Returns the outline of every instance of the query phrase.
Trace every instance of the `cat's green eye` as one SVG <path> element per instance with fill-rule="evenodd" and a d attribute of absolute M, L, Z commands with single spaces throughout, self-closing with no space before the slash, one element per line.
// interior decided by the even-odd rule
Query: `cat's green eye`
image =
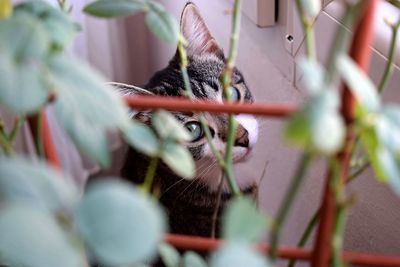
<path fill-rule="evenodd" d="M 234 102 L 239 102 L 241 97 L 239 90 L 235 87 L 231 86 L 229 92 L 231 101 Z"/>
<path fill-rule="evenodd" d="M 186 129 L 189 131 L 192 136 L 192 142 L 198 141 L 199 140 L 204 136 L 204 132 L 202 127 L 201 127 L 200 123 L 195 121 L 192 121 L 185 124 Z"/>

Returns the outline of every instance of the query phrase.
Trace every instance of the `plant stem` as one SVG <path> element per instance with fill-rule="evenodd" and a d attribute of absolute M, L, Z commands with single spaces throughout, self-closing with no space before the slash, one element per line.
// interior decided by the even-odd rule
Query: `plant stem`
<path fill-rule="evenodd" d="M 320 209 L 318 209 L 313 215 L 309 221 L 297 245 L 299 247 L 304 247 L 317 223 L 319 220 Z M 351 173 L 348 178 L 346 182 L 346 184 L 348 184 L 353 181 L 358 177 L 370 166 L 370 162 L 368 161 L 364 163 L 359 167 L 359 168 Z M 298 260 L 291 260 L 288 265 L 288 267 L 294 267 L 297 261 Z"/>
<path fill-rule="evenodd" d="M 335 161 L 337 160 L 333 158 L 330 163 L 330 165 L 332 176 L 332 183 L 333 191 L 335 194 L 336 206 L 335 223 L 333 231 L 332 241 L 332 267 L 345 267 L 344 262 L 342 257 L 343 243 L 343 237 L 344 231 L 347 215 L 347 207 L 345 194 L 344 189 L 345 189 L 345 185 L 341 179 L 340 175 L 341 171 L 340 165 Z"/>
<path fill-rule="evenodd" d="M 181 37 L 178 43 L 178 50 L 180 61 L 180 67 L 185 88 L 188 99 L 194 100 L 195 98 L 191 86 L 189 76 L 187 71 L 188 61 L 186 51 L 184 47 L 183 41 L 183 37 Z M 206 120 L 203 114 L 200 114 L 199 121 L 205 133 L 206 138 L 209 145 L 221 168 L 225 169 L 225 163 L 220 152 L 216 148 L 213 142 L 211 133 Z"/>
<path fill-rule="evenodd" d="M 298 12 L 299 13 L 302 24 L 303 30 L 305 34 L 305 46 L 307 57 L 311 60 L 316 60 L 316 55 L 315 36 L 312 24 L 313 24 L 312 19 L 311 19 L 306 15 L 305 11 L 301 2 L 301 0 L 296 0 L 296 4 Z"/>
<path fill-rule="evenodd" d="M 223 95 L 227 102 L 231 102 L 230 90 L 233 70 L 234 68 L 237 55 L 238 39 L 240 28 L 240 23 L 241 15 L 240 10 L 241 0 L 235 0 L 234 4 L 232 22 L 232 27 L 230 39 L 230 45 L 229 56 L 224 70 L 221 75 L 220 79 L 222 83 L 223 87 Z M 228 133 L 226 146 L 225 159 L 225 173 L 232 193 L 236 196 L 240 196 L 241 192 L 237 184 L 233 174 L 232 163 L 232 157 L 233 149 L 235 141 L 236 133 L 237 123 L 233 115 L 229 115 L 228 120 Z"/>
<path fill-rule="evenodd" d="M 12 143 L 14 142 L 18 132 L 22 125 L 24 121 L 25 120 L 20 117 L 19 117 L 15 119 L 13 127 L 8 137 L 10 143 Z"/>
<path fill-rule="evenodd" d="M 330 84 L 336 82 L 338 76 L 337 65 L 337 60 L 339 55 L 347 50 L 349 42 L 351 35 L 349 31 L 344 26 L 340 26 L 337 30 L 335 35 L 334 42 L 330 51 L 327 62 L 327 83 Z M 345 26 L 354 24 L 355 19 L 360 6 L 363 1 L 359 1 L 358 3 L 351 5 L 349 4 L 341 20 L 342 25 L 346 25 Z"/>
<path fill-rule="evenodd" d="M 318 209 L 314 214 L 311 219 L 308 223 L 297 245 L 298 248 L 304 247 L 308 240 L 316 224 L 319 220 L 320 210 Z M 294 267 L 297 261 L 298 260 L 290 260 L 288 264 L 288 267 Z"/>
<path fill-rule="evenodd" d="M 184 47 L 184 41 L 182 36 L 181 36 L 178 43 L 178 50 L 180 62 L 180 67 L 185 88 L 188 98 L 192 100 L 195 98 L 192 90 L 190 82 L 189 77 L 187 70 L 188 62 L 186 51 Z"/>
<path fill-rule="evenodd" d="M 270 240 L 271 249 L 270 254 L 271 259 L 275 260 L 277 256 L 277 251 L 280 239 L 281 231 L 286 221 L 287 217 L 301 185 L 303 181 L 308 168 L 312 160 L 312 156 L 310 152 L 305 152 L 301 157 L 294 175 L 285 196 L 275 221 L 273 224 Z"/>
<path fill-rule="evenodd" d="M 156 157 L 151 158 L 151 160 L 148 168 L 146 173 L 144 181 L 142 185 L 142 189 L 146 192 L 150 194 L 152 190 L 153 181 L 154 181 L 155 174 L 158 164 L 159 160 L 159 156 L 154 156 Z"/>
<path fill-rule="evenodd" d="M 382 93 L 386 86 L 392 73 L 393 73 L 394 65 L 394 61 L 397 45 L 397 41 L 398 31 L 400 24 L 400 19 L 396 24 L 392 25 L 390 25 L 392 29 L 392 35 L 391 39 L 390 46 L 387 63 L 385 69 L 383 76 L 380 81 L 378 88 L 378 93 Z"/>
<path fill-rule="evenodd" d="M 41 158 L 45 158 L 43 143 L 42 124 L 43 126 L 42 115 L 40 111 L 36 116 L 36 129 L 34 139 L 35 146 L 37 151 L 37 155 Z"/>
<path fill-rule="evenodd" d="M 13 154 L 13 149 L 3 130 L 1 130 L 0 133 L 0 144 L 2 148 L 5 155 L 9 156 Z"/>

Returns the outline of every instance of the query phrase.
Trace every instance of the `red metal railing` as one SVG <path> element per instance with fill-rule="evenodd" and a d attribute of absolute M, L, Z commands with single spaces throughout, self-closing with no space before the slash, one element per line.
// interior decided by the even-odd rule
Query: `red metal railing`
<path fill-rule="evenodd" d="M 126 101 L 133 109 L 155 109 L 160 108 L 168 110 L 185 111 L 194 111 L 198 112 L 205 111 L 215 113 L 245 113 L 271 117 L 284 118 L 295 112 L 297 107 L 290 105 L 264 104 L 226 104 L 203 102 L 194 102 L 183 99 L 139 96 L 141 97 L 126 97 Z M 335 199 L 330 187 L 330 175 L 327 176 L 321 208 L 322 212 L 314 248 L 310 249 L 305 249 L 286 247 L 279 247 L 277 256 L 284 259 L 294 259 L 311 262 L 313 267 L 328 267 L 332 256 L 331 247 L 331 241 L 335 207 Z M 367 2 L 365 12 L 356 31 L 350 54 L 363 70 L 368 70 L 370 54 L 369 45 L 371 41 L 373 32 L 373 21 L 376 8 L 377 0 L 364 0 Z M 174 235 L 166 235 L 165 240 L 177 248 L 202 252 L 214 250 L 220 246 L 223 241 L 215 239 Z M 346 262 L 353 264 L 369 266 L 400 267 L 400 256 L 395 256 L 364 254 L 344 251 L 342 255 Z M 53 165 L 61 168 L 46 120 L 43 113 L 43 133 L 45 155 L 48 161 Z M 343 115 L 347 123 L 351 123 L 354 117 L 355 99 L 346 87 L 343 92 Z M 346 143 L 342 152 L 337 155 L 343 168 L 342 181 L 344 182 L 347 176 L 346 172 L 349 162 L 349 154 L 353 141 L 353 133 L 348 131 Z M 259 244 L 258 249 L 263 252 L 268 253 L 269 246 L 265 244 Z"/>

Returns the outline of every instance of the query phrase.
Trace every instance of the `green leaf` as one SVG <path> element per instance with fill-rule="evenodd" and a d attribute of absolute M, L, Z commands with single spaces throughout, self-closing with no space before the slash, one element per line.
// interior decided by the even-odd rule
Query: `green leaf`
<path fill-rule="evenodd" d="M 360 135 L 360 139 L 367 153 L 373 169 L 377 178 L 382 181 L 386 181 L 386 176 L 381 165 L 380 161 L 378 157 L 379 142 L 375 129 L 371 127 L 372 128 L 367 128 L 362 130 Z"/>
<path fill-rule="evenodd" d="M 89 187 L 88 191 L 84 196 L 76 212 L 76 218 L 78 229 L 97 261 L 106 265 L 115 266 L 124 266 L 149 261 L 156 255 L 157 247 L 158 243 L 162 240 L 165 229 L 165 219 L 164 214 L 158 205 L 144 194 L 136 189 L 130 184 L 119 181 L 115 178 L 110 180 L 96 183 Z"/>
<path fill-rule="evenodd" d="M 380 99 L 376 88 L 368 76 L 346 55 L 341 55 L 338 60 L 338 70 L 346 82 L 348 84 L 349 88 L 358 100 L 360 105 L 368 112 L 377 112 L 380 108 Z"/>
<path fill-rule="evenodd" d="M 192 138 L 191 134 L 189 133 L 187 129 L 183 127 L 181 123 L 170 113 L 165 111 L 158 111 L 154 113 L 152 118 L 152 122 L 157 132 L 163 140 L 170 139 L 176 141 L 190 141 Z"/>
<path fill-rule="evenodd" d="M 32 113 L 38 111 L 44 104 L 47 100 L 48 91 L 42 74 L 44 71 L 43 61 L 49 46 L 49 40 L 46 32 L 38 20 L 27 14 L 15 15 L 8 20 L 0 22 L 0 103 L 11 111 L 19 114 Z"/>
<path fill-rule="evenodd" d="M 187 148 L 180 144 L 171 142 L 169 142 L 164 145 L 164 149 L 162 150 L 161 157 L 164 162 L 177 174 L 183 178 L 189 179 L 194 178 L 195 174 L 195 166 L 192 155 L 187 149 Z"/>
<path fill-rule="evenodd" d="M 322 66 L 318 64 L 318 62 L 310 60 L 304 58 L 300 60 L 299 65 L 300 68 L 303 73 L 302 80 L 306 88 L 311 95 L 317 94 L 322 92 L 321 91 L 326 88 L 324 88 L 325 72 Z"/>
<path fill-rule="evenodd" d="M 394 154 L 393 151 L 390 150 L 386 148 L 381 148 L 378 152 L 378 158 L 380 163 L 382 167 L 383 172 L 387 178 L 387 180 L 389 184 L 393 189 L 396 193 L 400 195 L 400 162 L 399 155 Z"/>
<path fill-rule="evenodd" d="M 263 237 L 263 233 L 265 233 L 268 225 L 268 221 L 265 215 L 261 214 L 256 207 L 255 201 L 248 198 L 238 198 L 230 202 L 223 216 L 223 237 L 229 241 L 255 242 L 260 241 Z"/>
<path fill-rule="evenodd" d="M 179 28 L 178 24 L 176 20 L 172 15 L 165 11 L 162 5 L 154 1 L 151 1 L 149 6 L 150 8 L 146 14 L 145 19 L 146 23 L 148 27 L 156 36 L 165 41 L 171 43 L 177 43 L 179 36 Z"/>
<path fill-rule="evenodd" d="M 11 0 L 0 0 L 0 19 L 5 19 L 11 16 L 13 9 Z"/>
<path fill-rule="evenodd" d="M 28 13 L 35 16 L 42 21 L 43 25 L 47 32 L 49 37 L 50 37 L 53 48 L 61 49 L 65 48 L 72 43 L 74 37 L 77 31 L 77 26 L 72 20 L 70 16 L 63 11 L 58 8 L 59 7 L 54 7 L 48 3 L 44 1 L 29 1 L 18 5 L 15 8 L 15 12 L 18 14 L 23 12 Z"/>
<path fill-rule="evenodd" d="M 339 98 L 337 92 L 332 90 L 324 90 L 314 96 L 304 105 L 302 109 L 293 116 L 289 122 L 286 131 L 286 136 L 289 141 L 303 149 L 311 151 L 316 151 L 321 153 L 330 155 L 335 153 L 341 148 L 344 141 L 345 133 L 344 123 L 339 112 Z M 329 134 L 329 138 L 326 138 L 327 131 Z"/>
<path fill-rule="evenodd" d="M 183 266 L 181 267 L 206 267 L 208 266 L 205 260 L 198 254 L 194 252 L 190 251 L 189 251 L 185 253 L 183 257 Z"/>
<path fill-rule="evenodd" d="M 272 266 L 268 262 L 265 257 L 253 249 L 251 245 L 240 243 L 232 243 L 226 245 L 213 254 L 211 258 L 210 265 L 212 267 L 241 267 L 245 266 L 258 267 L 265 267 Z"/>
<path fill-rule="evenodd" d="M 166 267 L 180 267 L 180 265 L 181 257 L 179 253 L 175 248 L 170 245 L 165 243 L 161 243 L 158 247 L 158 251 L 163 263 L 164 263 Z"/>
<path fill-rule="evenodd" d="M 311 18 L 315 18 L 319 13 L 321 9 L 321 1 L 319 0 L 300 0 L 302 6 L 307 16 Z"/>
<path fill-rule="evenodd" d="M 94 16 L 108 18 L 113 17 L 117 17 L 133 15 L 141 11 L 145 11 L 148 7 L 146 1 L 140 0 L 99 0 L 91 3 L 84 8 L 84 12 Z"/>
<path fill-rule="evenodd" d="M 0 43 L 0 52 L 9 54 L 16 63 L 23 64 L 30 61 L 42 61 L 50 46 L 49 37 L 45 29 L 38 19 L 29 14 L 17 14 L 10 18 L 10 19 L 0 22 L 0 39 L 2 40 Z"/>
<path fill-rule="evenodd" d="M 48 92 L 47 85 L 42 76 L 42 72 L 41 65 L 33 62 L 27 62 L 23 64 L 16 64 L 9 55 L 0 52 L 0 103 L 10 110 L 18 114 L 24 114 L 36 112 L 47 102 L 48 96 Z"/>
<path fill-rule="evenodd" d="M 73 59 L 69 59 L 62 57 L 55 57 L 50 61 L 51 79 L 57 91 L 57 100 L 55 104 L 55 110 L 58 121 L 81 151 L 105 167 L 110 163 L 106 134 L 106 130 L 116 130 L 126 124 L 129 119 L 128 114 L 128 110 L 121 98 L 112 88 L 106 85 L 102 77 L 81 62 Z"/>
<path fill-rule="evenodd" d="M 0 165 L 0 198 L 8 202 L 24 202 L 35 207 L 42 208 L 55 212 L 65 210 L 71 210 L 78 200 L 79 196 L 77 189 L 72 183 L 73 179 L 65 176 L 44 163 L 40 162 L 36 162 L 20 159 L 13 159 L 1 158 Z"/>
<path fill-rule="evenodd" d="M 131 121 L 120 128 L 123 134 L 124 139 L 132 146 L 140 152 L 152 157 L 158 155 L 160 147 L 160 143 L 157 137 L 153 131 L 146 125 L 139 122 Z"/>
<path fill-rule="evenodd" d="M 396 106 L 392 106 L 388 105 L 383 109 L 381 114 L 378 118 L 376 126 L 376 129 L 378 137 L 381 142 L 381 144 L 400 154 L 400 138 L 399 140 L 400 132 L 400 108 Z"/>
<path fill-rule="evenodd" d="M 1 265 L 12 266 L 47 267 L 52 267 L 56 266 L 63 267 L 70 267 L 83 266 L 80 253 L 73 248 L 67 239 L 65 235 L 54 219 L 46 213 L 38 210 L 33 209 L 28 206 L 16 205 L 2 206 L 0 213 L 0 259 Z"/>

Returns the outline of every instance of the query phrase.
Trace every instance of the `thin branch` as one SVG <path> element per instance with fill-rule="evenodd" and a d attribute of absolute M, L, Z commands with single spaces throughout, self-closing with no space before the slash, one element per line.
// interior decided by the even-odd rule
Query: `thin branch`
<path fill-rule="evenodd" d="M 392 24 L 388 22 L 388 24 L 392 29 L 392 34 L 389 51 L 388 58 L 384 73 L 380 81 L 378 88 L 379 93 L 382 93 L 386 86 L 393 72 L 394 68 L 394 60 L 396 52 L 398 31 L 400 24 L 400 19 L 396 24 Z"/>
<path fill-rule="evenodd" d="M 144 181 L 141 187 L 142 187 L 143 190 L 148 193 L 151 194 L 153 183 L 155 175 L 159 160 L 159 156 L 154 156 L 156 157 L 151 158 L 151 160 L 146 173 Z"/>
<path fill-rule="evenodd" d="M 217 202 L 213 213 L 212 220 L 211 238 L 215 238 L 216 236 L 216 229 L 219 210 L 221 205 L 221 201 L 224 177 L 221 175 L 219 179 L 220 179 L 217 194 Z"/>
<path fill-rule="evenodd" d="M 275 260 L 277 256 L 277 252 L 281 235 L 281 231 L 285 223 L 290 210 L 306 174 L 308 168 L 312 160 L 312 155 L 309 153 L 304 153 L 301 157 L 296 170 L 293 177 L 288 189 L 285 195 L 277 216 L 273 224 L 270 240 L 271 249 L 270 254 L 271 259 Z"/>
<path fill-rule="evenodd" d="M 24 121 L 24 119 L 20 117 L 17 117 L 14 122 L 14 124 L 12 129 L 9 135 L 8 134 L 8 139 L 10 143 L 12 143 L 14 142 L 18 132 L 22 125 Z"/>
<path fill-rule="evenodd" d="M 235 64 L 237 53 L 239 31 L 240 29 L 240 23 L 241 15 L 240 10 L 241 0 L 235 0 L 234 5 L 232 21 L 232 27 L 230 41 L 230 45 L 229 56 L 224 70 L 220 78 L 223 86 L 223 91 L 224 97 L 226 101 L 231 102 L 230 90 L 233 71 Z M 236 196 L 240 196 L 241 192 L 237 184 L 233 174 L 232 157 L 237 125 L 237 123 L 233 115 L 229 115 L 228 122 L 228 133 L 225 156 L 225 173 L 232 193 Z"/>
<path fill-rule="evenodd" d="M 299 13 L 302 24 L 303 29 L 305 36 L 305 45 L 307 57 L 311 60 L 316 60 L 316 52 L 315 39 L 315 35 L 313 29 L 313 23 L 312 19 L 307 16 L 305 11 L 301 2 L 301 0 L 296 0 L 296 4 L 298 12 Z"/>

